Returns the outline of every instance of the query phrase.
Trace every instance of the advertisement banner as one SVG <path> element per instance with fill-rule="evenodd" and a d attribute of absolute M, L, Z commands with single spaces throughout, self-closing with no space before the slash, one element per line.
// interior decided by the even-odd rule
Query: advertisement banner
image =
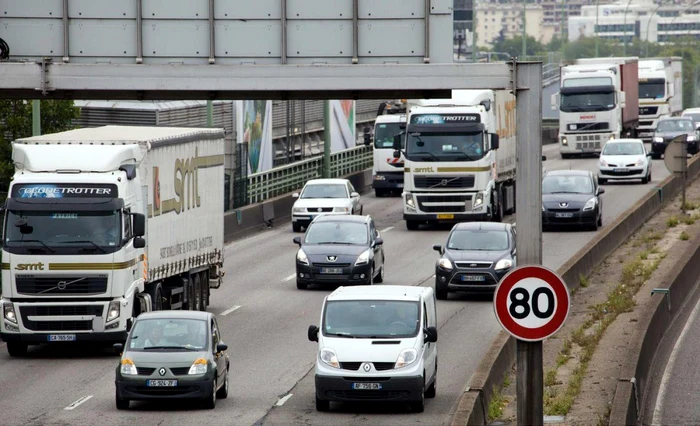
<path fill-rule="evenodd" d="M 273 167 L 274 153 L 272 141 L 272 101 L 268 100 L 246 100 L 244 101 L 236 101 L 237 127 L 237 143 L 248 143 L 248 174 L 253 174 L 269 170 Z"/>
<path fill-rule="evenodd" d="M 355 100 L 330 100 L 330 110 L 331 152 L 336 152 L 348 149 L 356 146 L 356 133 Z"/>

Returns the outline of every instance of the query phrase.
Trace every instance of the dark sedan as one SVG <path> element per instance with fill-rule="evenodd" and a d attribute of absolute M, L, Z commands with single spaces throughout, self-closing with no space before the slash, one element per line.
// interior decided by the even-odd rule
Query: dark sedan
<path fill-rule="evenodd" d="M 653 159 L 660 159 L 668 144 L 676 137 L 682 135 L 687 135 L 687 152 L 693 155 L 697 153 L 699 149 L 698 134 L 693 119 L 689 117 L 675 117 L 671 118 L 666 118 L 659 121 L 652 138 L 651 154 Z"/>
<path fill-rule="evenodd" d="M 546 172 L 542 182 L 542 225 L 544 230 L 553 226 L 564 225 L 574 225 L 596 230 L 602 225 L 603 207 L 603 202 L 600 196 L 606 191 L 600 186 L 591 171 L 579 170 L 557 170 Z"/>
<path fill-rule="evenodd" d="M 481 222 L 463 222 L 455 225 L 448 236 L 446 246 L 437 245 L 433 246 L 434 250 L 440 252 L 441 256 L 436 265 L 435 280 L 435 290 L 437 299 L 446 300 L 449 292 L 493 292 L 502 278 L 516 265 L 516 250 L 515 227 L 507 223 Z"/>
<path fill-rule="evenodd" d="M 303 240 L 296 236 L 293 241 L 300 246 L 296 256 L 296 280 L 298 289 L 305 289 L 311 284 L 369 285 L 384 282 L 384 258 L 383 241 L 380 237 L 373 220 L 370 216 L 359 216 L 320 216 L 314 219 L 308 227 Z"/>

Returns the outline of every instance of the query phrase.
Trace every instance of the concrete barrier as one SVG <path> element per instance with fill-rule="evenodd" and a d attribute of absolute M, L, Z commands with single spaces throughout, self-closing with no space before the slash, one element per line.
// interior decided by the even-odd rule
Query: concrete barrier
<path fill-rule="evenodd" d="M 570 290 L 580 287 L 580 277 L 589 275 L 599 264 L 625 241 L 681 190 L 681 180 L 673 176 L 670 176 L 622 214 L 617 219 L 560 267 L 557 272 L 563 278 Z M 487 425 L 488 406 L 492 395 L 493 386 L 502 383 L 504 376 L 513 366 L 516 360 L 515 347 L 515 339 L 502 330 L 493 342 L 486 356 L 470 379 L 457 406 L 451 426 L 474 425 Z M 688 180 L 694 180 L 700 171 L 700 158 L 696 157 L 688 163 Z M 619 388 L 620 396 L 618 412 L 624 408 L 624 386 Z M 650 343 L 644 346 L 644 350 L 654 353 L 655 347 Z M 685 294 L 674 296 L 679 306 Z M 625 421 L 614 422 L 609 424 L 631 424 Z M 698 255 L 698 271 L 700 275 L 700 255 Z M 630 377 L 638 377 L 636 368 Z M 657 318 L 657 322 L 663 328 L 663 321 Z M 636 384 L 627 382 L 633 389 Z M 646 365 L 644 359 L 641 366 Z"/>

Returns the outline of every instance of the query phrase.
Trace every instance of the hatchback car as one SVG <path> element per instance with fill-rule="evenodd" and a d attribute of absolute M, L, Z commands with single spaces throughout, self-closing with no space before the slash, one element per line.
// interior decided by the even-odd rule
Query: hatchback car
<path fill-rule="evenodd" d="M 296 256 L 296 280 L 298 289 L 305 289 L 311 284 L 369 285 L 384 282 L 384 258 L 383 241 L 375 227 L 373 219 L 369 216 L 319 216 L 311 223 L 303 238 L 297 236 L 292 240 L 300 246 Z"/>
<path fill-rule="evenodd" d="M 604 184 L 609 180 L 617 180 L 640 179 L 643 184 L 651 182 L 652 164 L 649 158 L 652 155 L 646 151 L 643 141 L 640 139 L 617 139 L 608 141 L 605 145 L 601 153 L 599 161 L 598 184 Z"/>
<path fill-rule="evenodd" d="M 651 150 L 652 158 L 659 159 L 664 152 L 668 144 L 675 138 L 680 135 L 687 135 L 687 151 L 690 155 L 698 153 L 698 133 L 696 129 L 694 120 L 689 117 L 672 117 L 659 120 L 658 124 L 652 138 L 652 145 Z"/>
<path fill-rule="evenodd" d="M 193 399 L 202 401 L 205 407 L 211 409 L 215 407 L 217 398 L 227 398 L 229 389 L 229 360 L 226 351 L 228 346 L 223 343 L 217 322 L 213 314 L 207 312 L 189 311 L 157 311 L 143 313 L 137 317 L 129 333 L 125 345 L 118 343 L 114 345 L 115 351 L 122 353 L 120 362 L 116 369 L 116 408 L 128 410 L 131 400 L 182 399 Z"/>
<path fill-rule="evenodd" d="M 493 292 L 502 278 L 516 265 L 516 234 L 515 227 L 508 223 L 482 222 L 463 222 L 455 225 L 449 233 L 445 246 L 436 245 L 432 248 L 442 254 L 435 267 L 435 291 L 437 299 L 446 300 L 449 292 L 467 291 L 472 292 Z"/>
<path fill-rule="evenodd" d="M 307 182 L 301 192 L 292 194 L 293 198 L 298 198 L 292 208 L 292 226 L 294 232 L 300 232 L 303 227 L 307 227 L 316 216 L 323 215 L 346 215 L 363 214 L 363 207 L 360 196 L 348 179 L 315 179 Z"/>
<path fill-rule="evenodd" d="M 542 225 L 544 229 L 559 225 L 571 225 L 589 228 L 596 231 L 602 225 L 603 205 L 601 195 L 606 191 L 597 182 L 592 172 L 584 170 L 557 170 L 548 172 L 542 180 Z"/>

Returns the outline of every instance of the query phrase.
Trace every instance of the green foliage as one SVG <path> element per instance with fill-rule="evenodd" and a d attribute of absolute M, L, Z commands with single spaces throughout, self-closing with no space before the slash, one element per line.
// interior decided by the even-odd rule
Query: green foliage
<path fill-rule="evenodd" d="M 522 57 L 522 36 L 515 36 L 514 38 L 501 40 L 497 40 L 493 45 L 492 51 L 497 52 L 503 52 L 508 53 L 509 56 L 514 57 Z M 526 36 L 526 52 L 527 56 L 537 56 L 542 55 L 546 51 L 545 47 L 532 36 Z"/>

